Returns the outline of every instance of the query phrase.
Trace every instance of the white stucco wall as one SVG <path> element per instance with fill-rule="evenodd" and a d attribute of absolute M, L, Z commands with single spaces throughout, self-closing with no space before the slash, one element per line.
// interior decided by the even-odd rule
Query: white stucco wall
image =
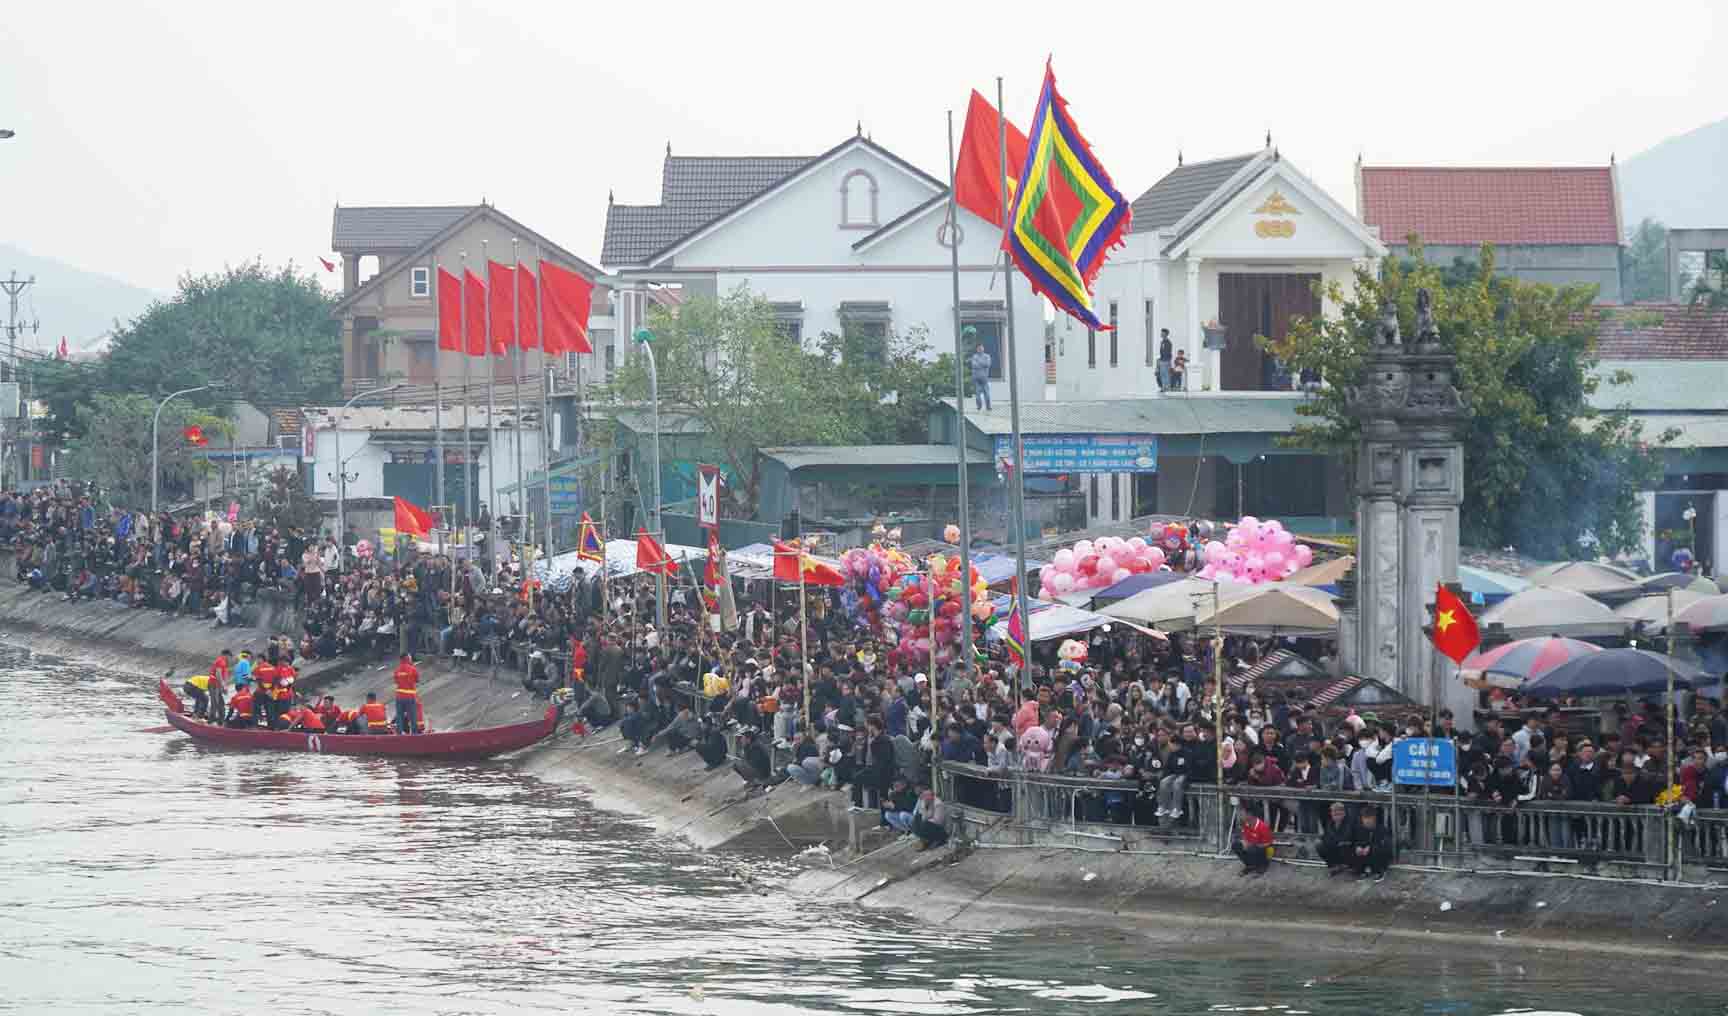
<path fill-rule="evenodd" d="M 391 451 L 408 452 L 407 446 L 370 441 L 367 431 L 343 430 L 341 436 L 342 453 L 350 478 L 344 496 L 354 498 L 386 496 L 383 487 L 383 465 L 390 461 Z M 321 428 L 316 432 L 315 455 L 310 465 L 314 495 L 320 497 L 336 497 L 336 431 Z M 497 487 L 503 488 L 518 481 L 514 431 L 501 430 L 493 447 L 497 456 Z M 522 432 L 522 470 L 530 475 L 538 470 L 540 459 L 540 435 L 537 429 Z M 478 487 L 481 503 L 486 503 L 492 484 L 492 458 L 486 445 L 475 445 L 475 455 L 479 465 Z M 460 431 L 446 435 L 445 451 L 460 451 Z"/>

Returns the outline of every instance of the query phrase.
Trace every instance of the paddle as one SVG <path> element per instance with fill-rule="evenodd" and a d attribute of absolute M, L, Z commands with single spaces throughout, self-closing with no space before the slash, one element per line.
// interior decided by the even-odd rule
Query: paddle
<path fill-rule="evenodd" d="M 172 725 L 160 725 L 146 728 L 141 728 L 138 732 L 153 734 L 160 734 L 169 732 L 175 729 Z M 175 672 L 174 668 L 169 668 L 163 676 L 162 680 L 167 681 L 171 680 Z"/>

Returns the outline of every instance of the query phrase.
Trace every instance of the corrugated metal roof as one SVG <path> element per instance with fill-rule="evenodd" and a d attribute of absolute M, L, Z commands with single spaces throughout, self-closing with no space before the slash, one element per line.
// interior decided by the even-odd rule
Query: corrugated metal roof
<path fill-rule="evenodd" d="M 1290 433 L 1298 421 L 1296 410 L 1308 397 L 1305 393 L 1283 392 L 1228 395 L 1167 395 L 1156 398 L 1022 403 L 1021 410 L 1022 434 L 1135 433 L 1163 434 Z M 1009 411 L 1005 407 L 982 412 L 967 408 L 967 419 L 982 433 L 992 435 L 1012 433 Z"/>
<path fill-rule="evenodd" d="M 1728 412 L 1728 371 L 1713 369 L 1695 360 L 1604 361 L 1595 372 L 1603 378 L 1622 371 L 1629 373 L 1634 380 L 1624 385 L 1600 384 L 1589 400 L 1598 409 L 1628 409 L 1634 412 Z"/>
<path fill-rule="evenodd" d="M 1155 231 L 1175 224 L 1261 153 L 1257 152 L 1178 166 L 1132 202 L 1132 223 L 1130 231 L 1135 233 Z"/>
<path fill-rule="evenodd" d="M 338 207 L 334 211 L 332 249 L 342 251 L 412 250 L 471 212 L 475 206 Z"/>
<path fill-rule="evenodd" d="M 664 161 L 660 204 L 649 206 L 611 204 L 608 208 L 601 260 L 604 265 L 636 264 L 728 211 L 749 200 L 810 163 L 812 156 L 764 156 L 724 157 L 675 156 L 668 154 Z"/>
<path fill-rule="evenodd" d="M 886 466 L 931 465 L 958 466 L 958 456 L 954 446 L 945 444 L 896 444 L 863 446 L 798 446 L 760 449 L 760 454 L 793 470 L 813 466 Z M 991 461 L 974 451 L 969 453 L 971 466 L 993 468 Z"/>

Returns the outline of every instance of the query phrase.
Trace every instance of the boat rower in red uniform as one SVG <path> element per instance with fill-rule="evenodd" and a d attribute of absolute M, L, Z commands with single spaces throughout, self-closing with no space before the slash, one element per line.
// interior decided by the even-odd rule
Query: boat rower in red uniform
<path fill-rule="evenodd" d="M 406 734 L 415 732 L 418 718 L 418 688 L 419 673 L 410 654 L 403 654 L 394 672 L 395 694 L 395 727 L 399 733 Z"/>
<path fill-rule="evenodd" d="M 392 732 L 388 715 L 384 705 L 378 701 L 376 693 L 368 691 L 365 704 L 360 709 L 360 717 L 365 725 L 366 733 L 373 734 L 386 734 Z"/>
<path fill-rule="evenodd" d="M 275 729 L 280 713 L 278 709 L 276 696 L 277 668 L 268 658 L 262 658 L 255 661 L 252 671 L 252 678 L 255 683 L 254 704 L 263 724 L 266 728 Z"/>
<path fill-rule="evenodd" d="M 254 712 L 254 698 L 250 685 L 241 685 L 228 703 L 228 710 L 226 720 L 227 726 L 241 728 L 256 727 L 257 721 Z"/>

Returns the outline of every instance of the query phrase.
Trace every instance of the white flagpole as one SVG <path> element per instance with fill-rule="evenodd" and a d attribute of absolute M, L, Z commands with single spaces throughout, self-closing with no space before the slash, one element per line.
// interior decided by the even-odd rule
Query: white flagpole
<path fill-rule="evenodd" d="M 461 283 L 461 323 L 463 370 L 463 442 L 464 450 L 463 473 L 463 495 L 462 516 L 465 529 L 471 526 L 476 509 L 475 500 L 475 479 L 470 420 L 471 392 L 471 363 L 469 330 L 469 315 L 467 307 L 468 275 L 466 252 L 461 251 L 462 274 Z M 467 544 L 472 548 L 471 539 Z"/>
<path fill-rule="evenodd" d="M 443 443 L 441 365 L 442 324 L 439 287 L 441 267 L 436 249 L 433 254 L 430 276 L 430 291 L 434 312 L 433 347 L 434 351 L 435 447 L 435 474 L 436 496 L 428 507 L 429 511 L 436 512 L 445 499 L 445 468 Z M 443 535 L 440 526 L 438 538 L 438 554 L 443 555 Z"/>
<path fill-rule="evenodd" d="M 514 413 L 513 437 L 517 495 L 517 508 L 514 514 L 518 515 L 517 543 L 523 542 L 522 538 L 528 534 L 521 531 L 523 517 L 528 515 L 524 472 L 523 468 L 521 378 L 522 359 L 520 316 L 520 275 L 519 240 L 513 237 L 511 241 L 513 261 L 512 282 L 512 346 Z"/>
<path fill-rule="evenodd" d="M 553 555 L 553 525 L 550 474 L 552 431 L 552 420 L 550 412 L 550 398 L 553 365 L 547 350 L 547 340 L 544 325 L 544 293 L 542 280 L 543 268 L 541 264 L 543 253 L 537 240 L 535 254 L 536 334 L 539 345 L 541 386 L 541 455 L 544 522 L 544 554 L 549 563 Z"/>
<path fill-rule="evenodd" d="M 486 535 L 487 539 L 488 575 L 492 573 L 496 558 L 495 544 L 498 522 L 496 440 L 496 400 L 495 395 L 496 365 L 494 353 L 490 307 L 494 295 L 492 291 L 488 241 L 482 240 L 484 270 L 486 274 L 485 299 L 484 345 L 487 365 L 488 405 L 487 428 L 488 432 L 486 453 L 489 488 L 488 508 L 490 517 Z"/>

